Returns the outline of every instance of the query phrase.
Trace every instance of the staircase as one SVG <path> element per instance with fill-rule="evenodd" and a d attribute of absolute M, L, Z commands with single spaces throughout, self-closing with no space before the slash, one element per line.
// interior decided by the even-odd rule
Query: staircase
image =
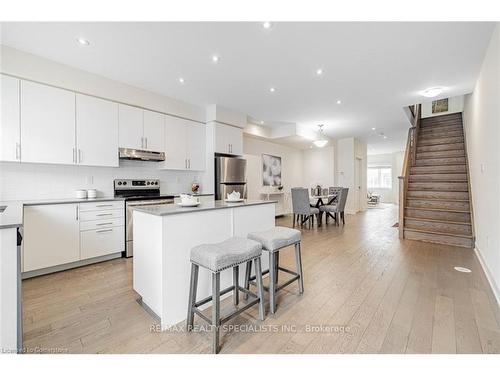
<path fill-rule="evenodd" d="M 416 147 L 415 160 L 409 167 L 409 172 L 405 196 L 404 219 L 404 238 L 445 244 L 470 248 L 474 246 L 469 197 L 469 188 L 462 119 L 461 113 L 421 119 L 416 139 Z"/>

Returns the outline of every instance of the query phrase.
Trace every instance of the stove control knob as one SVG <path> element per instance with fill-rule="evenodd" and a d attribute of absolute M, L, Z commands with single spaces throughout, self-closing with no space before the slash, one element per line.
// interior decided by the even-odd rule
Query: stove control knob
<path fill-rule="evenodd" d="M 122 185 L 122 182 L 120 181 L 119 180 L 118 185 Z"/>
<path fill-rule="evenodd" d="M 158 181 L 157 182 L 156 180 L 155 185 L 158 185 Z"/>
<path fill-rule="evenodd" d="M 127 185 L 127 182 L 125 181 L 124 180 L 123 185 Z"/>

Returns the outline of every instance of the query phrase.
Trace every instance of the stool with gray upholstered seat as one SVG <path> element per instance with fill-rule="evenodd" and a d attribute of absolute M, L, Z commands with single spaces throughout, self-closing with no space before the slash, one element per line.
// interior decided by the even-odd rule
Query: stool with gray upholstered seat
<path fill-rule="evenodd" d="M 276 293 L 280 290 L 298 280 L 299 292 L 301 295 L 304 291 L 303 282 L 303 278 L 301 254 L 301 232 L 294 229 L 278 226 L 266 231 L 260 232 L 256 232 L 248 234 L 248 238 L 259 242 L 264 250 L 268 251 L 269 255 L 269 269 L 261 273 L 264 274 L 269 273 L 269 287 L 263 287 L 269 292 L 270 298 L 270 311 L 274 314 L 276 310 Z M 291 245 L 295 245 L 296 268 L 296 272 L 279 266 L 279 251 Z M 289 280 L 278 286 L 278 271 L 282 271 L 294 276 Z M 255 280 L 255 276 L 251 278 L 251 264 L 247 263 L 247 266 L 245 278 L 246 282 L 245 287 L 249 289 L 249 284 Z"/>
<path fill-rule="evenodd" d="M 258 242 L 244 238 L 234 237 L 220 243 L 214 244 L 205 244 L 194 247 L 191 251 L 191 276 L 187 322 L 188 331 L 192 329 L 194 321 L 194 315 L 196 314 L 213 326 L 213 352 L 218 354 L 219 348 L 219 326 L 259 302 L 259 319 L 264 321 L 264 305 L 261 263 L 262 245 Z M 233 302 L 236 307 L 239 303 L 239 291 L 244 292 L 247 300 L 249 294 L 254 299 L 224 318 L 220 318 L 220 296 L 233 291 Z M 239 287 L 239 265 L 247 262 L 251 264 L 253 260 L 256 272 L 257 296 L 247 288 Z M 212 272 L 212 295 L 196 302 L 198 274 L 200 266 Z M 233 285 L 221 291 L 220 286 L 220 272 L 229 268 L 233 268 Z M 198 308 L 212 300 L 212 319 L 208 318 Z"/>

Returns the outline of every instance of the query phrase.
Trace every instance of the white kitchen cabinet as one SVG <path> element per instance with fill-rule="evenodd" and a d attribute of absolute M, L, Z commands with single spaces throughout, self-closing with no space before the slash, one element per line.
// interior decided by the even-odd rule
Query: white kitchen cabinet
<path fill-rule="evenodd" d="M 28 162 L 66 164 L 71 164 L 75 163 L 76 152 L 75 147 L 75 93 L 73 92 L 27 81 L 21 81 L 21 162 Z"/>
<path fill-rule="evenodd" d="M 60 265 L 72 262 L 78 261 L 80 257 L 78 204 L 58 204 L 56 205 L 44 205 L 28 206 L 24 208 L 24 228 L 23 251 L 23 271 L 26 272 Z"/>
<path fill-rule="evenodd" d="M 215 153 L 238 155 L 242 155 L 243 151 L 243 130 L 240 128 L 224 124 L 219 123 L 215 123 Z"/>
<path fill-rule="evenodd" d="M 143 148 L 150 151 L 163 152 L 165 148 L 165 115 L 160 113 L 146 110 L 144 110 L 143 137 L 144 141 L 144 146 Z"/>
<path fill-rule="evenodd" d="M 187 128 L 182 121 L 182 119 L 167 115 L 165 123 L 165 156 L 164 169 L 184 170 L 187 169 L 186 150 L 186 146 Z"/>
<path fill-rule="evenodd" d="M 0 83 L 1 87 L 0 94 L 0 110 L 1 114 L 0 133 L 0 161 L 20 161 L 20 83 L 19 79 L 4 75 L 0 75 Z"/>
<path fill-rule="evenodd" d="M 205 170 L 205 152 L 206 134 L 205 125 L 192 121 L 171 116 L 166 116 L 165 137 L 165 143 L 166 159 L 164 165 L 164 169 L 189 170 Z"/>
<path fill-rule="evenodd" d="M 118 152 L 118 104 L 113 102 L 85 95 L 76 94 L 76 132 L 77 164 L 91 166 L 104 166 L 119 167 Z"/>
<path fill-rule="evenodd" d="M 80 239 L 81 259 L 87 259 L 106 255 L 121 252 L 124 250 L 124 240 L 125 236 L 124 229 L 124 225 L 111 227 L 105 227 L 93 230 L 82 231 Z"/>
<path fill-rule="evenodd" d="M 121 104 L 119 104 L 119 148 L 144 149 L 143 124 L 143 109 Z"/>
<path fill-rule="evenodd" d="M 205 169 L 205 158 L 206 136 L 206 126 L 192 121 L 185 120 L 187 129 L 187 153 L 186 157 L 188 160 L 188 170 L 196 170 L 200 171 Z"/>

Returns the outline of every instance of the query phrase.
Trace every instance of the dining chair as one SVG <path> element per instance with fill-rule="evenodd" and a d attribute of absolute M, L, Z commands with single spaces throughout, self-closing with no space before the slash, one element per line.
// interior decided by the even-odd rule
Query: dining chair
<path fill-rule="evenodd" d="M 310 229 L 314 221 L 314 215 L 317 215 L 319 221 L 319 212 L 320 214 L 319 208 L 311 207 L 309 198 L 309 194 L 308 189 L 304 188 L 300 188 L 296 187 L 291 189 L 292 199 L 293 223 L 294 228 L 297 220 L 302 225 L 308 221 Z"/>
<path fill-rule="evenodd" d="M 337 203 L 330 205 L 324 205 L 319 208 L 321 213 L 326 212 L 326 223 L 328 223 L 328 217 L 330 216 L 335 219 L 337 226 L 339 223 L 339 219 L 342 219 L 343 224 L 345 225 L 345 219 L 344 212 L 348 194 L 348 188 L 340 188 L 338 195 Z M 335 216 L 332 216 L 332 212 L 333 214 Z M 340 215 L 340 217 L 337 216 Z"/>

